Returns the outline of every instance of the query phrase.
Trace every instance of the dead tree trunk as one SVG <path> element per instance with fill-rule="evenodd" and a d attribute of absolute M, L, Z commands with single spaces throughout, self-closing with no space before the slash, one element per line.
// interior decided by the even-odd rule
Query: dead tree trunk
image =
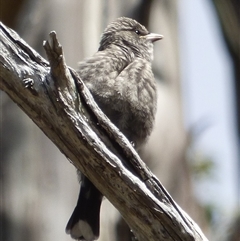
<path fill-rule="evenodd" d="M 50 64 L 31 48 L 14 32 L 1 24 L 0 35 L 1 45 L 0 68 L 0 86 L 39 127 L 55 144 L 74 166 L 90 179 L 94 184 L 112 203 L 120 212 L 137 237 L 139 241 L 148 240 L 207 240 L 197 225 L 174 201 L 156 177 L 150 171 L 142 161 L 129 142 L 108 119 L 97 106 L 88 90 L 75 71 L 66 66 L 62 49 L 53 31 L 50 35 L 51 44 L 45 41 L 44 45 Z"/>

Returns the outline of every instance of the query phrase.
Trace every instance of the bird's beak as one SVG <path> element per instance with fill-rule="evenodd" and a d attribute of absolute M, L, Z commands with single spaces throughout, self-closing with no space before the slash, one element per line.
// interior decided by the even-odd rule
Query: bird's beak
<path fill-rule="evenodd" d="M 156 41 L 163 39 L 164 36 L 159 34 L 154 33 L 150 33 L 144 36 L 147 41 L 155 42 Z"/>

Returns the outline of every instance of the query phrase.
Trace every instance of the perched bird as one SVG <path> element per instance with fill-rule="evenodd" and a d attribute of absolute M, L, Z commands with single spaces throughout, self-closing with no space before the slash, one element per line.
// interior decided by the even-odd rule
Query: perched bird
<path fill-rule="evenodd" d="M 100 108 L 128 139 L 138 151 L 146 141 L 152 130 L 155 117 L 157 97 L 156 84 L 152 71 L 151 64 L 153 57 L 153 42 L 162 39 L 163 35 L 149 33 L 146 28 L 136 21 L 132 19 L 124 17 L 120 17 L 115 21 L 108 25 L 102 35 L 98 51 L 90 58 L 79 64 L 78 73 L 89 89 Z M 66 232 L 70 234 L 72 238 L 80 240 L 92 241 L 97 239 L 99 235 L 99 224 L 100 208 L 103 196 L 98 190 L 86 177 L 82 175 L 81 180 L 81 187 L 77 205 L 66 227 Z"/>

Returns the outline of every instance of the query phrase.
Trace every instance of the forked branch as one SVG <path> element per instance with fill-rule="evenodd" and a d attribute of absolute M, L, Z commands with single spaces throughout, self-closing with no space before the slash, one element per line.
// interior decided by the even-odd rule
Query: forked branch
<path fill-rule="evenodd" d="M 77 73 L 66 65 L 62 48 L 57 39 L 55 32 L 50 33 L 50 41 L 44 41 L 44 48 L 49 59 L 49 63 L 30 47 L 14 32 L 1 24 L 0 29 L 1 54 L 0 59 L 0 88 L 5 91 L 56 145 L 75 167 L 90 179 L 94 184 L 120 212 L 135 234 L 139 241 L 168 240 L 183 241 L 198 240 L 207 240 L 197 225 L 174 201 L 159 181 L 145 165 L 129 142 L 99 109 L 90 93 Z"/>

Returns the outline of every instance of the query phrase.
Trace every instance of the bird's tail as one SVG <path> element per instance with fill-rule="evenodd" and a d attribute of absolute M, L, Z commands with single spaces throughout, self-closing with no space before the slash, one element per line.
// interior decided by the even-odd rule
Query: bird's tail
<path fill-rule="evenodd" d="M 102 200 L 102 194 L 98 190 L 86 177 L 82 177 L 82 182 L 77 204 L 67 224 L 66 229 L 66 233 L 70 234 L 72 238 L 80 240 L 92 241 L 97 239 L 99 235 L 99 226 L 100 208 Z"/>

